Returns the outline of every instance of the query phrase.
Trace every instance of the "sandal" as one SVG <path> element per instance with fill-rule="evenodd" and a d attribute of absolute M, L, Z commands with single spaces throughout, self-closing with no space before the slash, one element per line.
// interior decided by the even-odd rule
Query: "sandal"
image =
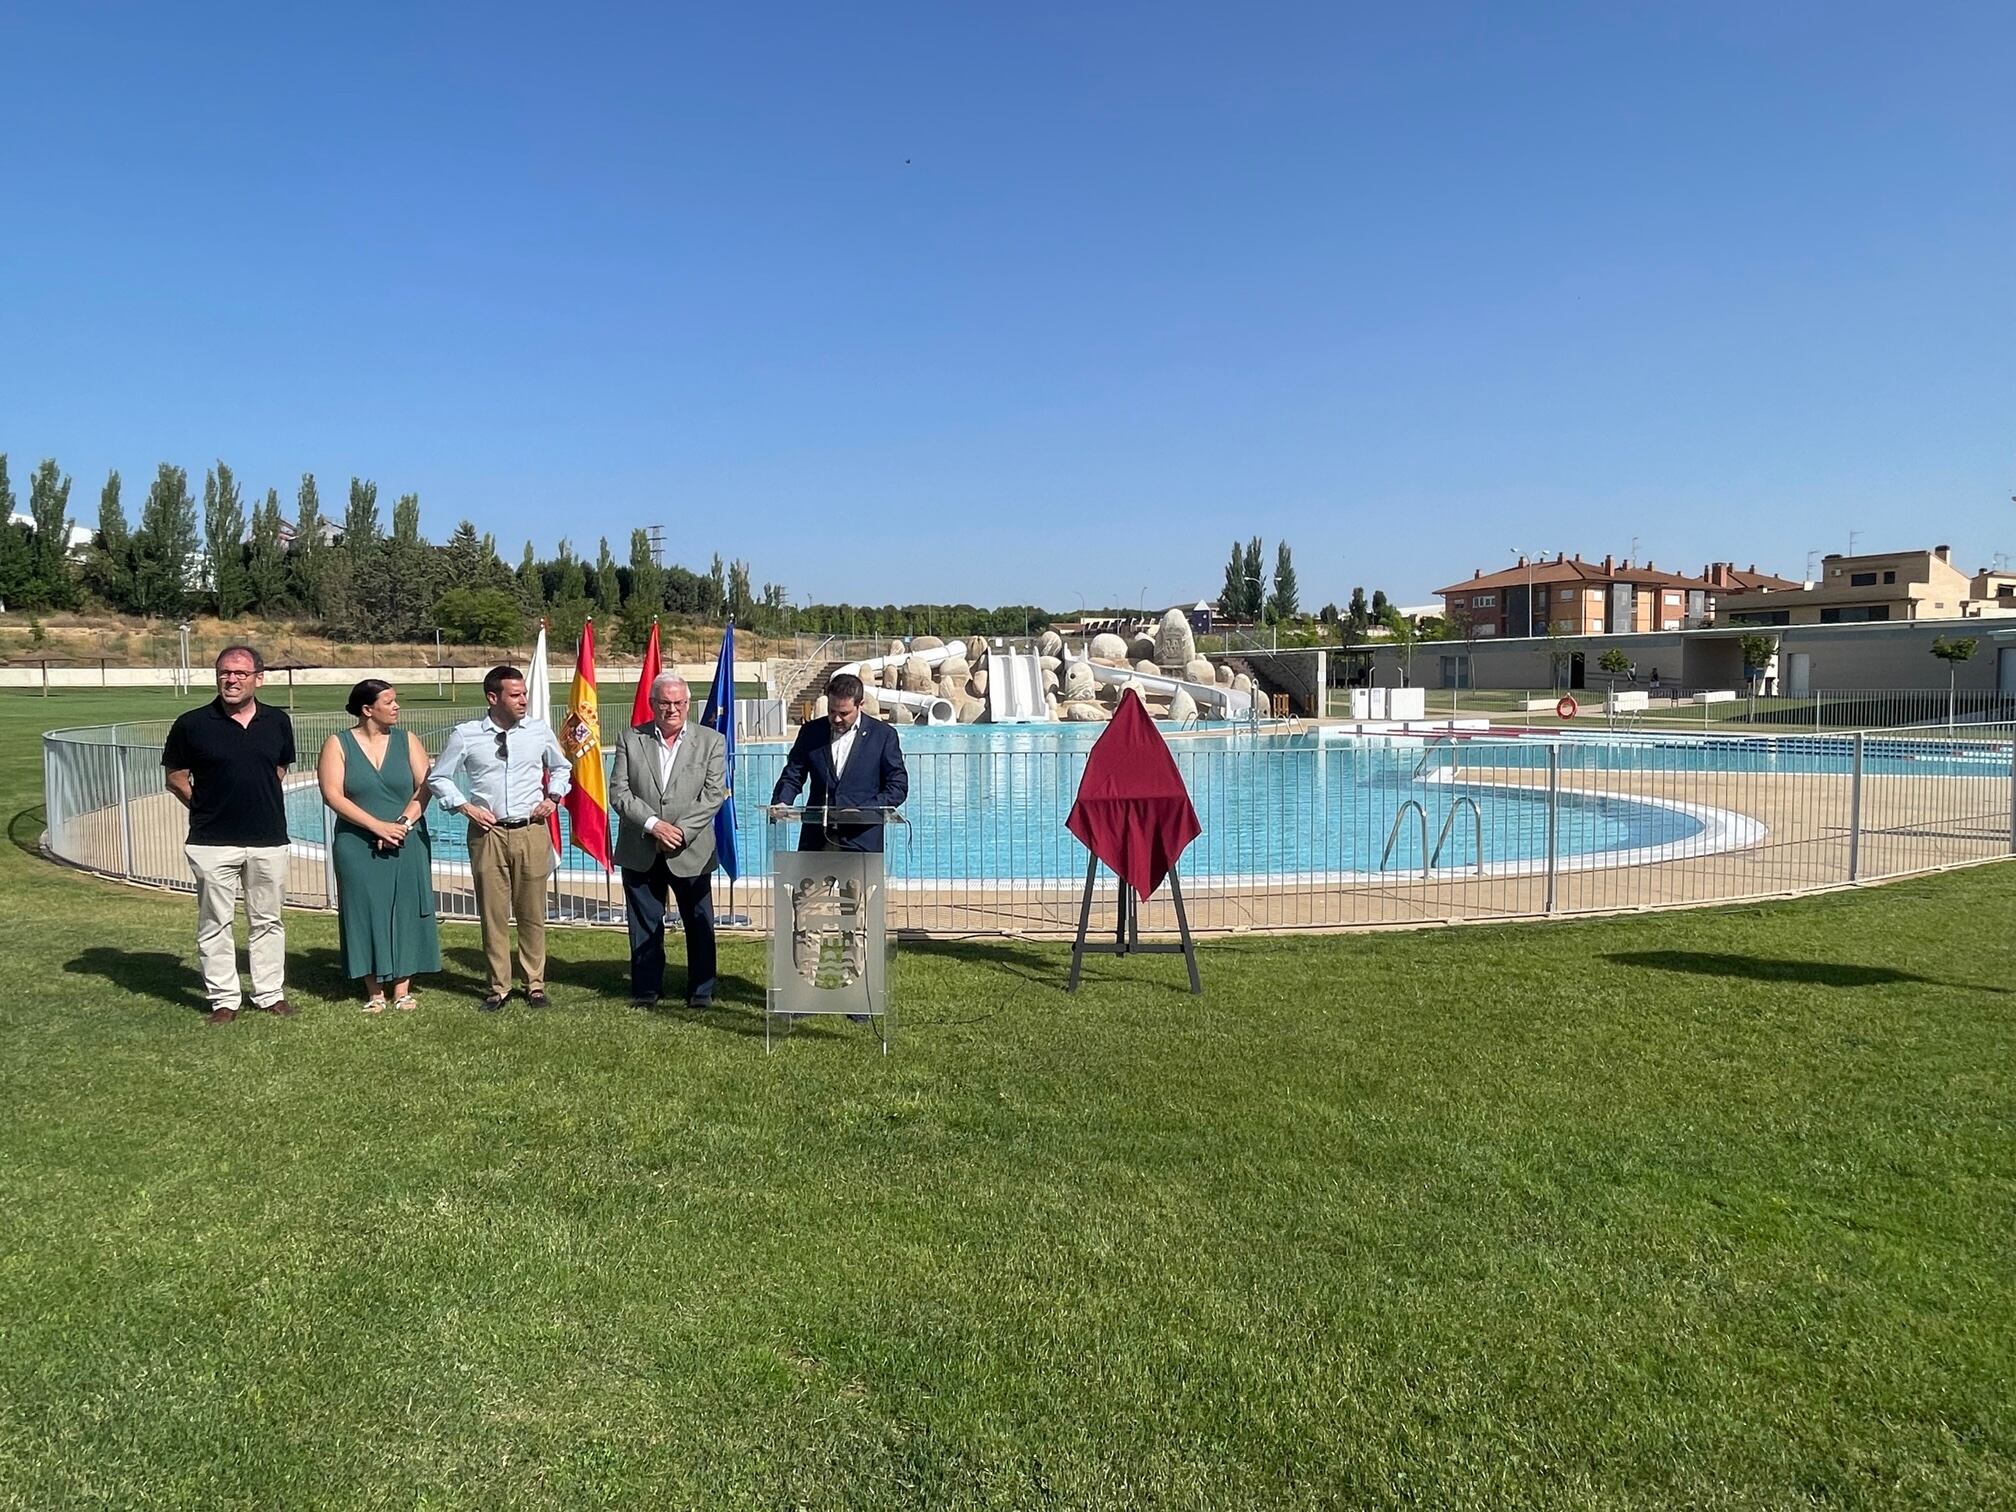
<path fill-rule="evenodd" d="M 367 1014 L 378 1014 L 383 1012 L 387 1006 L 387 1000 L 384 995 L 380 994 L 368 998 L 361 1007 L 361 1011 Z"/>
<path fill-rule="evenodd" d="M 401 1011 L 414 1011 L 417 1007 L 417 996 L 411 992 L 398 996 L 394 1001 L 393 1007 Z"/>

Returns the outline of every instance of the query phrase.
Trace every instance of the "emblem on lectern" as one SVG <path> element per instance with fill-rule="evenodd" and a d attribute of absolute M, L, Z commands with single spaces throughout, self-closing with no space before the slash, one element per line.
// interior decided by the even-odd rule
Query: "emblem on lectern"
<path fill-rule="evenodd" d="M 807 983 L 822 990 L 852 987 L 866 972 L 865 896 L 860 882 L 827 876 L 805 879 L 792 889 L 792 956 L 795 969 Z"/>

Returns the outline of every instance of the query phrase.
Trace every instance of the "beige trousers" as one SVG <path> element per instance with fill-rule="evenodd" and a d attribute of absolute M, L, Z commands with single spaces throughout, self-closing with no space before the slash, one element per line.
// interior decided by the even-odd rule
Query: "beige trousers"
<path fill-rule="evenodd" d="M 541 823 L 514 829 L 483 830 L 471 825 L 468 844 L 491 996 L 504 996 L 511 988 L 510 920 L 516 918 L 519 962 L 529 991 L 543 989 L 546 963 L 545 919 L 547 885 L 553 858 L 548 827 Z"/>
<path fill-rule="evenodd" d="M 248 923 L 248 948 L 253 1002 L 262 1008 L 284 998 L 284 924 L 282 912 L 289 851 L 287 845 L 253 846 L 185 845 L 185 854 L 198 883 L 198 954 L 207 998 L 214 1007 L 240 1008 L 243 1000 L 234 941 L 235 917 L 242 892 Z"/>

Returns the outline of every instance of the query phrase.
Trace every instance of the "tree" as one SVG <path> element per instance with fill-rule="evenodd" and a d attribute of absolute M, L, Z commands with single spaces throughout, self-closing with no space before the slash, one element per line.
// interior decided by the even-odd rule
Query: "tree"
<path fill-rule="evenodd" d="M 640 651 L 647 644 L 651 625 L 663 607 L 665 586 L 665 571 L 654 561 L 648 532 L 640 528 L 632 531 L 629 549 L 630 593 L 624 602 L 618 631 L 619 641 L 625 648 Z"/>
<path fill-rule="evenodd" d="M 1413 620 L 1389 606 L 1383 621 L 1401 658 L 1402 668 L 1402 686 L 1411 686 L 1412 659 L 1416 645 L 1420 638 L 1419 628 Z"/>
<path fill-rule="evenodd" d="M 459 586 L 447 590 L 433 607 L 433 618 L 445 635 L 458 644 L 491 645 L 511 645 L 522 638 L 525 625 L 523 610 L 515 592 L 496 587 L 474 588 Z"/>
<path fill-rule="evenodd" d="M 419 638 L 430 626 L 434 604 L 442 584 L 436 580 L 434 555 L 420 533 L 420 502 L 416 494 L 405 494 L 395 502 L 392 531 L 379 551 L 381 587 L 374 608 L 377 630 L 384 638 L 411 641 Z"/>
<path fill-rule="evenodd" d="M 347 612 L 348 572 L 326 538 L 325 519 L 320 509 L 318 488 L 314 475 L 303 473 L 297 492 L 296 528 L 288 565 L 293 596 L 309 615 L 328 622 Z"/>
<path fill-rule="evenodd" d="M 447 543 L 435 551 L 437 580 L 443 589 L 463 588 L 501 590 L 516 597 L 519 584 L 511 571 L 498 559 L 494 538 L 488 535 L 479 535 L 473 523 L 465 519 L 459 522 Z"/>
<path fill-rule="evenodd" d="M 1619 648 L 1612 647 L 1604 652 L 1598 662 L 1599 668 L 1611 677 L 1611 689 L 1614 693 L 1616 678 L 1631 672 L 1633 665 L 1629 656 Z"/>
<path fill-rule="evenodd" d="M 1273 580 L 1273 591 L 1268 603 L 1269 618 L 1278 624 L 1294 620 L 1300 613 L 1297 581 L 1288 544 L 1283 541 L 1277 543 L 1277 554 Z"/>
<path fill-rule="evenodd" d="M 1347 621 L 1350 633 L 1355 638 L 1361 638 L 1375 617 L 1368 606 L 1363 586 L 1354 588 L 1348 602 Z"/>
<path fill-rule="evenodd" d="M 749 615 L 754 603 L 751 585 L 751 573 L 749 564 L 741 559 L 730 563 L 725 607 L 728 617 L 741 621 Z"/>
<path fill-rule="evenodd" d="M 189 491 L 186 470 L 164 462 L 159 466 L 133 538 L 134 582 L 134 607 L 146 616 L 180 617 L 189 608 L 191 567 L 198 558 L 197 504 Z"/>
<path fill-rule="evenodd" d="M 1263 559 L 1263 543 L 1259 536 L 1249 539 L 1242 558 L 1243 616 L 1247 621 L 1256 622 L 1261 618 L 1264 594 Z"/>
<path fill-rule="evenodd" d="M 1935 638 L 1930 650 L 1932 655 L 1946 662 L 1949 670 L 1949 692 L 1948 723 L 1949 728 L 1955 723 L 1955 711 L 1958 664 L 1972 658 L 1978 649 L 1978 639 L 1971 637 L 1960 637 L 1949 640 L 1940 636 Z"/>
<path fill-rule="evenodd" d="M 87 590 L 115 610 L 131 612 L 132 576 L 131 539 L 121 500 L 121 478 L 117 470 L 111 470 L 101 493 L 96 538 L 84 564 L 83 577 Z"/>
<path fill-rule="evenodd" d="M 723 616 L 728 600 L 726 577 L 722 559 L 718 552 L 713 554 L 709 572 L 703 581 L 701 614 L 710 619 L 717 619 Z"/>
<path fill-rule="evenodd" d="M 0 453 L 0 609 L 10 602 L 18 603 L 29 590 L 32 579 L 33 568 L 27 529 L 11 524 L 17 501 L 8 477 L 7 454 Z"/>
<path fill-rule="evenodd" d="M 1559 692 L 1570 678 L 1574 653 L 1566 644 L 1569 634 L 1563 621 L 1549 621 L 1545 632 L 1549 650 L 1547 654 L 1555 692 Z"/>
<path fill-rule="evenodd" d="M 246 561 L 246 582 L 249 601 L 254 613 L 263 616 L 277 615 L 284 609 L 287 595 L 287 572 L 280 539 L 282 518 L 277 489 L 269 489 L 264 500 L 254 508 L 251 522 L 250 546 Z"/>
<path fill-rule="evenodd" d="M 541 574 L 532 542 L 528 540 L 515 575 L 520 602 L 528 616 L 537 617 L 543 614 L 546 602 Z"/>
<path fill-rule="evenodd" d="M 54 459 L 44 459 L 31 478 L 29 512 L 33 522 L 30 595 L 36 607 L 72 608 L 76 601 L 76 590 L 68 559 L 70 521 L 66 512 L 72 481 L 61 474 Z"/>
<path fill-rule="evenodd" d="M 1389 599 L 1383 590 L 1375 590 L 1372 596 L 1370 607 L 1372 619 L 1379 621 L 1384 621 L 1391 607 Z"/>
<path fill-rule="evenodd" d="M 1235 621 L 1243 619 L 1243 609 L 1245 601 L 1244 550 L 1236 538 L 1232 545 L 1220 597 L 1220 608 L 1225 619 Z"/>
<path fill-rule="evenodd" d="M 251 598 L 243 556 L 245 520 L 240 491 L 230 468 L 219 460 L 214 471 L 206 472 L 204 499 L 205 552 L 211 589 L 219 619 L 232 619 L 242 612 Z"/>
<path fill-rule="evenodd" d="M 615 561 L 607 537 L 599 538 L 598 553 L 594 574 L 593 596 L 597 614 L 613 620 L 621 605 L 620 582 Z"/>

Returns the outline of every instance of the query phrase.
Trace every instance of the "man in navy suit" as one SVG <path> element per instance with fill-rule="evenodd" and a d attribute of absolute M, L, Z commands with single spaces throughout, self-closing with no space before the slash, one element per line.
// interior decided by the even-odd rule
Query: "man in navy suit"
<path fill-rule="evenodd" d="M 860 715 L 865 690 L 858 675 L 839 673 L 827 685 L 828 716 L 802 724 L 771 797 L 772 806 L 789 805 L 810 780 L 807 807 L 876 808 L 901 806 L 908 794 L 908 776 L 896 731 L 888 724 Z M 881 852 L 885 846 L 882 824 L 835 824 L 831 828 L 807 821 L 801 828 L 800 851 L 839 850 Z"/>

